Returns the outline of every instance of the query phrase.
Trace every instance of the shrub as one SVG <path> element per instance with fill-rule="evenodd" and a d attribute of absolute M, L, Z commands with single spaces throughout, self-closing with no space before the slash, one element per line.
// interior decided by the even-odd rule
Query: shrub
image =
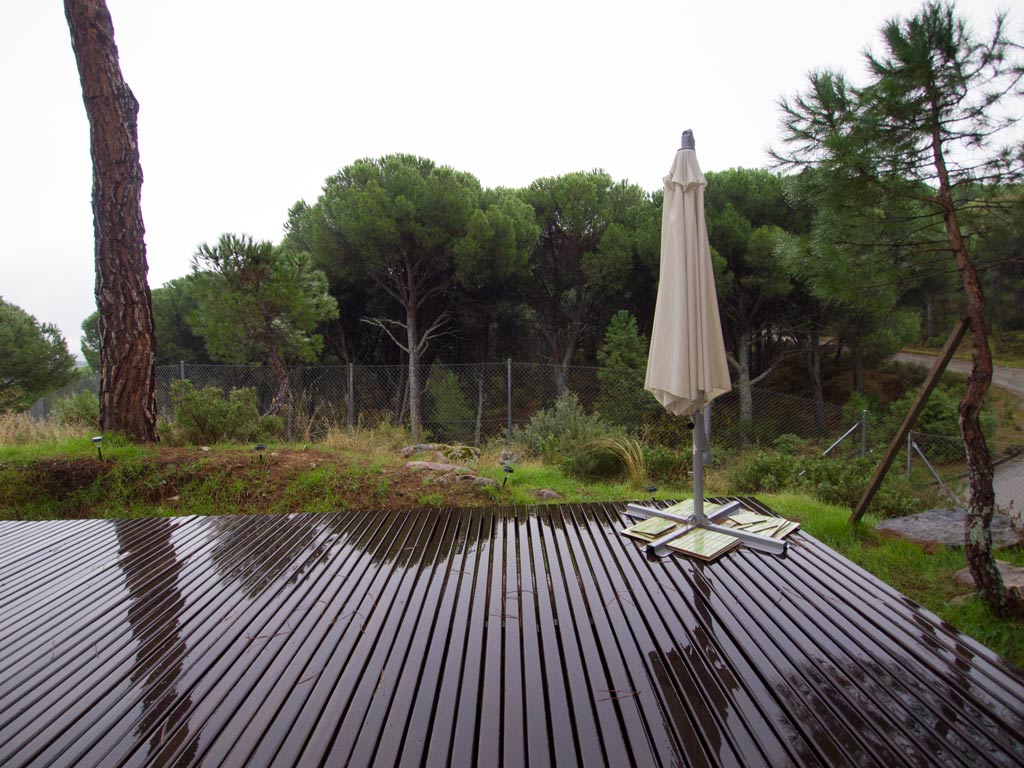
<path fill-rule="evenodd" d="M 88 427 L 97 428 L 99 423 L 99 398 L 94 392 L 83 391 L 75 395 L 63 398 L 54 403 L 53 412 L 55 418 L 59 424 L 69 426 Z"/>
<path fill-rule="evenodd" d="M 424 395 L 425 403 L 424 412 L 430 414 L 431 433 L 440 439 L 464 438 L 471 435 L 475 424 L 476 410 L 461 388 L 459 379 L 452 371 L 439 365 L 433 365 L 426 383 Z"/>
<path fill-rule="evenodd" d="M 561 463 L 561 468 L 564 473 L 579 478 L 595 480 L 605 480 L 619 478 L 626 472 L 620 456 L 609 450 L 597 449 L 588 449 L 579 452 L 564 459 Z"/>
<path fill-rule="evenodd" d="M 800 461 L 786 454 L 769 451 L 755 451 L 738 458 L 736 462 L 727 472 L 731 490 L 739 493 L 776 492 L 797 486 L 800 469 Z"/>
<path fill-rule="evenodd" d="M 643 446 L 644 460 L 648 476 L 652 480 L 664 482 L 680 482 L 686 479 L 685 475 L 692 465 L 692 453 L 676 451 L 660 445 Z"/>
<path fill-rule="evenodd" d="M 610 427 L 597 416 L 586 413 L 573 393 L 564 393 L 550 409 L 544 409 L 533 414 L 525 426 L 514 430 L 512 439 L 524 449 L 548 463 L 555 463 L 562 457 L 573 457 L 588 444 L 601 437 L 618 435 L 617 431 Z"/>
<path fill-rule="evenodd" d="M 771 451 L 759 451 L 740 456 L 727 472 L 730 493 L 774 493 L 786 490 L 805 492 L 826 503 L 851 509 L 859 502 L 878 457 L 843 459 L 832 457 L 802 457 Z M 872 501 L 871 512 L 880 517 L 890 517 L 916 513 L 937 505 L 938 501 L 934 493 L 916 490 L 894 473 L 890 473 Z"/>
<path fill-rule="evenodd" d="M 190 444 L 208 444 L 224 441 L 247 442 L 278 436 L 283 432 L 284 424 L 280 417 L 270 415 L 261 417 L 258 411 L 255 388 L 233 389 L 226 398 L 218 387 L 196 388 L 186 380 L 178 380 L 171 383 L 171 399 L 174 406 L 174 423 L 171 429 L 173 440 Z"/>
<path fill-rule="evenodd" d="M 643 450 L 637 440 L 625 437 L 601 437 L 587 444 L 576 454 L 563 462 L 563 467 L 569 474 L 598 479 L 605 479 L 628 474 L 630 481 L 636 485 L 642 484 L 646 478 Z"/>
<path fill-rule="evenodd" d="M 655 398 L 644 389 L 648 342 L 646 337 L 640 333 L 636 320 L 628 311 L 620 310 L 612 318 L 607 328 L 603 341 L 596 354 L 601 367 L 596 371 L 599 382 L 599 393 L 596 403 L 597 410 L 607 421 L 635 432 L 661 409 Z"/>

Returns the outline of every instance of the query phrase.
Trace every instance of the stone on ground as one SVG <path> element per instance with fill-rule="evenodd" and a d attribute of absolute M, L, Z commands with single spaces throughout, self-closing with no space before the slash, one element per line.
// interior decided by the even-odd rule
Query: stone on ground
<path fill-rule="evenodd" d="M 955 546 L 963 546 L 964 537 L 965 513 L 954 509 L 934 509 L 914 515 L 883 520 L 876 525 L 876 529 L 889 532 L 919 543 Z M 1013 546 L 1024 541 L 1024 530 L 1015 527 L 1009 516 L 1002 514 L 996 514 L 993 519 L 991 528 L 994 548 L 1003 548 Z"/>
<path fill-rule="evenodd" d="M 1015 587 L 1024 591 L 1024 568 L 1016 566 L 1001 560 L 997 560 L 996 563 L 1003 579 L 1004 587 L 1009 588 Z M 956 573 L 954 578 L 959 583 L 968 586 L 974 586 L 974 581 L 969 568 L 965 568 Z"/>

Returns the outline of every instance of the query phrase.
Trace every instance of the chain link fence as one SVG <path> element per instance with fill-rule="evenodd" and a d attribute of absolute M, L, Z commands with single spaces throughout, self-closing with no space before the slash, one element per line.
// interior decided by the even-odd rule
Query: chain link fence
<path fill-rule="evenodd" d="M 508 440 L 514 427 L 526 425 L 534 414 L 553 405 L 561 393 L 573 393 L 587 413 L 597 413 L 606 422 L 652 442 L 675 448 L 691 445 L 687 420 L 668 415 L 643 387 L 644 370 L 508 362 L 484 364 L 434 364 L 420 369 L 422 426 L 425 434 L 434 441 L 480 445 L 490 440 Z M 784 435 L 832 456 L 853 457 L 889 443 L 888 426 L 873 422 L 871 414 L 850 415 L 839 406 L 757 387 L 745 399 L 735 390 L 714 400 L 712 415 L 712 444 L 718 451 L 787 444 Z M 298 366 L 289 369 L 291 400 L 284 412 L 288 440 L 308 441 L 323 437 L 332 428 L 374 427 L 382 423 L 410 426 L 408 367 L 399 365 Z M 267 410 L 279 386 L 268 366 L 183 364 L 156 368 L 158 409 L 165 419 L 173 416 L 171 385 L 175 380 L 186 379 L 196 388 L 215 387 L 227 394 L 233 389 L 254 388 L 261 411 Z M 966 494 L 966 463 L 961 437 L 913 432 L 908 439 L 905 472 L 914 484 L 936 484 L 954 507 Z M 989 442 L 996 463 L 996 503 L 1021 517 L 1024 512 L 1024 446 Z M 85 377 L 33 404 L 31 415 L 45 419 L 60 398 L 98 389 L 98 377 Z"/>
<path fill-rule="evenodd" d="M 438 442 L 480 445 L 493 440 L 509 441 L 515 428 L 527 425 L 534 414 L 553 406 L 562 393 L 572 393 L 586 412 L 649 443 L 687 450 L 693 440 L 687 420 L 668 415 L 644 388 L 644 370 L 508 362 L 482 364 L 432 364 L 419 370 L 422 436 Z M 892 419 L 865 412 L 851 413 L 839 406 L 756 387 L 744 398 L 735 390 L 714 400 L 711 420 L 716 462 L 729 462 L 729 453 L 753 447 L 794 448 L 848 459 L 887 446 L 895 429 Z M 283 413 L 288 441 L 314 441 L 339 428 L 372 428 L 383 423 L 410 426 L 408 367 L 397 365 L 298 366 L 289 369 L 290 401 Z M 951 507 L 962 507 L 967 496 L 967 465 L 961 436 L 912 432 L 908 438 L 903 472 L 913 485 L 934 487 Z M 156 368 L 158 410 L 163 418 L 173 418 L 172 383 L 185 379 L 197 388 L 215 387 L 227 394 L 233 389 L 253 388 L 262 413 L 268 408 L 279 388 L 272 371 L 267 366 L 183 364 Z M 996 505 L 1024 525 L 1024 445 L 988 441 L 995 466 Z M 87 391 L 98 392 L 98 376 L 83 377 L 32 405 L 31 415 L 38 419 L 46 418 L 60 399 Z"/>
<path fill-rule="evenodd" d="M 905 472 L 907 479 L 914 484 L 936 486 L 951 507 L 963 509 L 967 502 L 969 478 L 964 444 L 961 437 L 912 432 L 908 435 L 906 447 Z M 999 511 L 1009 514 L 1019 524 L 1024 524 L 1024 445 L 988 440 L 987 444 L 994 463 L 994 485 L 996 505 Z"/>
<path fill-rule="evenodd" d="M 644 370 L 508 362 L 482 364 L 432 364 L 419 370 L 421 426 L 434 441 L 479 444 L 494 439 L 508 439 L 512 428 L 527 424 L 535 412 L 551 407 L 562 393 L 572 393 L 588 413 L 596 413 L 607 423 L 655 442 L 673 445 L 690 440 L 686 420 L 668 415 L 643 387 Z M 288 370 L 291 398 L 285 414 L 289 439 L 316 439 L 332 428 L 372 427 L 384 422 L 410 426 L 408 367 L 399 365 L 294 366 Z M 712 418 L 714 444 L 731 448 L 772 444 L 781 434 L 827 442 L 846 430 L 840 407 L 827 402 L 816 406 L 811 400 L 756 387 L 746 399 L 734 391 L 715 400 Z M 261 411 L 268 409 L 279 386 L 271 370 L 267 366 L 183 364 L 156 368 L 158 410 L 165 419 L 173 416 L 171 385 L 185 379 L 197 388 L 215 387 L 227 394 L 233 389 L 253 388 Z M 46 419 L 58 400 L 84 391 L 98 391 L 98 377 L 85 377 L 33 404 L 31 415 Z"/>

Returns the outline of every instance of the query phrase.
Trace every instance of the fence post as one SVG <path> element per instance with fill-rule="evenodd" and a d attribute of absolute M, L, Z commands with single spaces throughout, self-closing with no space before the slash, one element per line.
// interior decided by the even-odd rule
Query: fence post
<path fill-rule="evenodd" d="M 508 357 L 507 362 L 507 443 L 511 448 L 512 440 L 512 359 Z"/>
<path fill-rule="evenodd" d="M 354 429 L 355 425 L 354 392 L 354 364 L 350 362 L 348 365 L 348 387 L 347 400 L 348 426 L 350 431 Z"/>
<path fill-rule="evenodd" d="M 861 448 L 860 457 L 865 457 L 867 450 L 867 422 L 868 412 L 866 409 L 862 411 L 861 426 Z"/>
<path fill-rule="evenodd" d="M 179 367 L 180 377 L 181 381 L 186 379 L 185 370 L 185 362 L 182 360 Z"/>
<path fill-rule="evenodd" d="M 908 481 L 911 481 L 912 463 L 912 447 L 913 445 L 912 432 L 908 432 L 907 437 L 907 448 L 906 471 L 906 476 Z"/>

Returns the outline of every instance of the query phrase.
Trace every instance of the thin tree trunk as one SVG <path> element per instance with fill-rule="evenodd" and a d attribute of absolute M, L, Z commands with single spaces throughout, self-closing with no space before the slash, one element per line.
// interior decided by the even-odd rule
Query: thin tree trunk
<path fill-rule="evenodd" d="M 407 335 L 409 367 L 408 381 L 410 424 L 411 435 L 414 442 L 419 442 L 422 430 L 421 399 L 419 376 L 420 351 L 415 306 L 410 306 L 407 316 Z"/>
<path fill-rule="evenodd" d="M 95 293 L 99 315 L 100 351 L 100 429 L 123 432 L 138 442 L 155 442 L 158 438 L 155 375 L 155 335 L 141 209 L 142 172 L 139 157 L 137 133 L 138 102 L 124 80 L 120 70 L 111 17 L 103 0 L 65 0 L 65 11 L 82 86 L 84 103 L 90 126 L 90 143 L 93 168 L 92 202 L 94 218 L 96 279 Z"/>
<path fill-rule="evenodd" d="M 925 298 L 925 324 L 926 342 L 935 336 L 935 303 L 936 299 L 933 291 L 927 291 Z"/>
<path fill-rule="evenodd" d="M 483 363 L 478 368 L 478 397 L 476 419 L 475 423 L 474 444 L 476 447 L 480 447 L 482 434 L 482 420 L 485 401 L 484 394 L 485 367 Z"/>
<path fill-rule="evenodd" d="M 290 403 L 291 395 L 289 373 L 286 365 L 279 355 L 272 348 L 269 352 L 268 362 L 277 383 L 277 390 L 268 410 L 267 414 L 277 414 Z"/>
<path fill-rule="evenodd" d="M 853 390 L 859 393 L 864 393 L 864 356 L 863 349 L 858 345 L 851 348 L 852 358 L 852 362 Z"/>
<path fill-rule="evenodd" d="M 752 388 L 750 372 L 750 350 L 751 342 L 749 330 L 744 329 L 741 333 L 737 353 L 738 364 L 737 369 L 738 378 L 737 385 L 740 408 L 740 416 L 741 438 L 743 444 L 750 444 L 752 437 L 753 415 L 753 405 Z"/>
<path fill-rule="evenodd" d="M 400 367 L 399 382 L 396 391 L 396 403 L 394 415 L 394 426 L 401 426 L 408 403 L 408 366 Z"/>
<path fill-rule="evenodd" d="M 970 259 L 961 233 L 939 138 L 936 134 L 933 139 L 935 165 L 939 182 L 939 198 L 942 205 L 948 240 L 955 258 L 967 299 L 972 352 L 972 369 L 963 398 L 958 407 L 960 425 L 968 464 L 970 493 L 964 535 L 966 558 L 978 592 L 989 607 L 1000 617 L 1024 618 L 1024 597 L 1020 590 L 1006 590 L 995 560 L 992 547 L 991 524 L 995 509 L 992 461 L 980 423 L 980 414 L 992 377 L 992 361 L 986 328 L 984 296 L 978 274 Z"/>
<path fill-rule="evenodd" d="M 809 333 L 805 351 L 805 363 L 807 370 L 812 397 L 812 408 L 815 425 L 815 430 L 822 435 L 826 430 L 821 372 L 821 357 L 820 334 L 817 328 L 812 328 Z"/>

